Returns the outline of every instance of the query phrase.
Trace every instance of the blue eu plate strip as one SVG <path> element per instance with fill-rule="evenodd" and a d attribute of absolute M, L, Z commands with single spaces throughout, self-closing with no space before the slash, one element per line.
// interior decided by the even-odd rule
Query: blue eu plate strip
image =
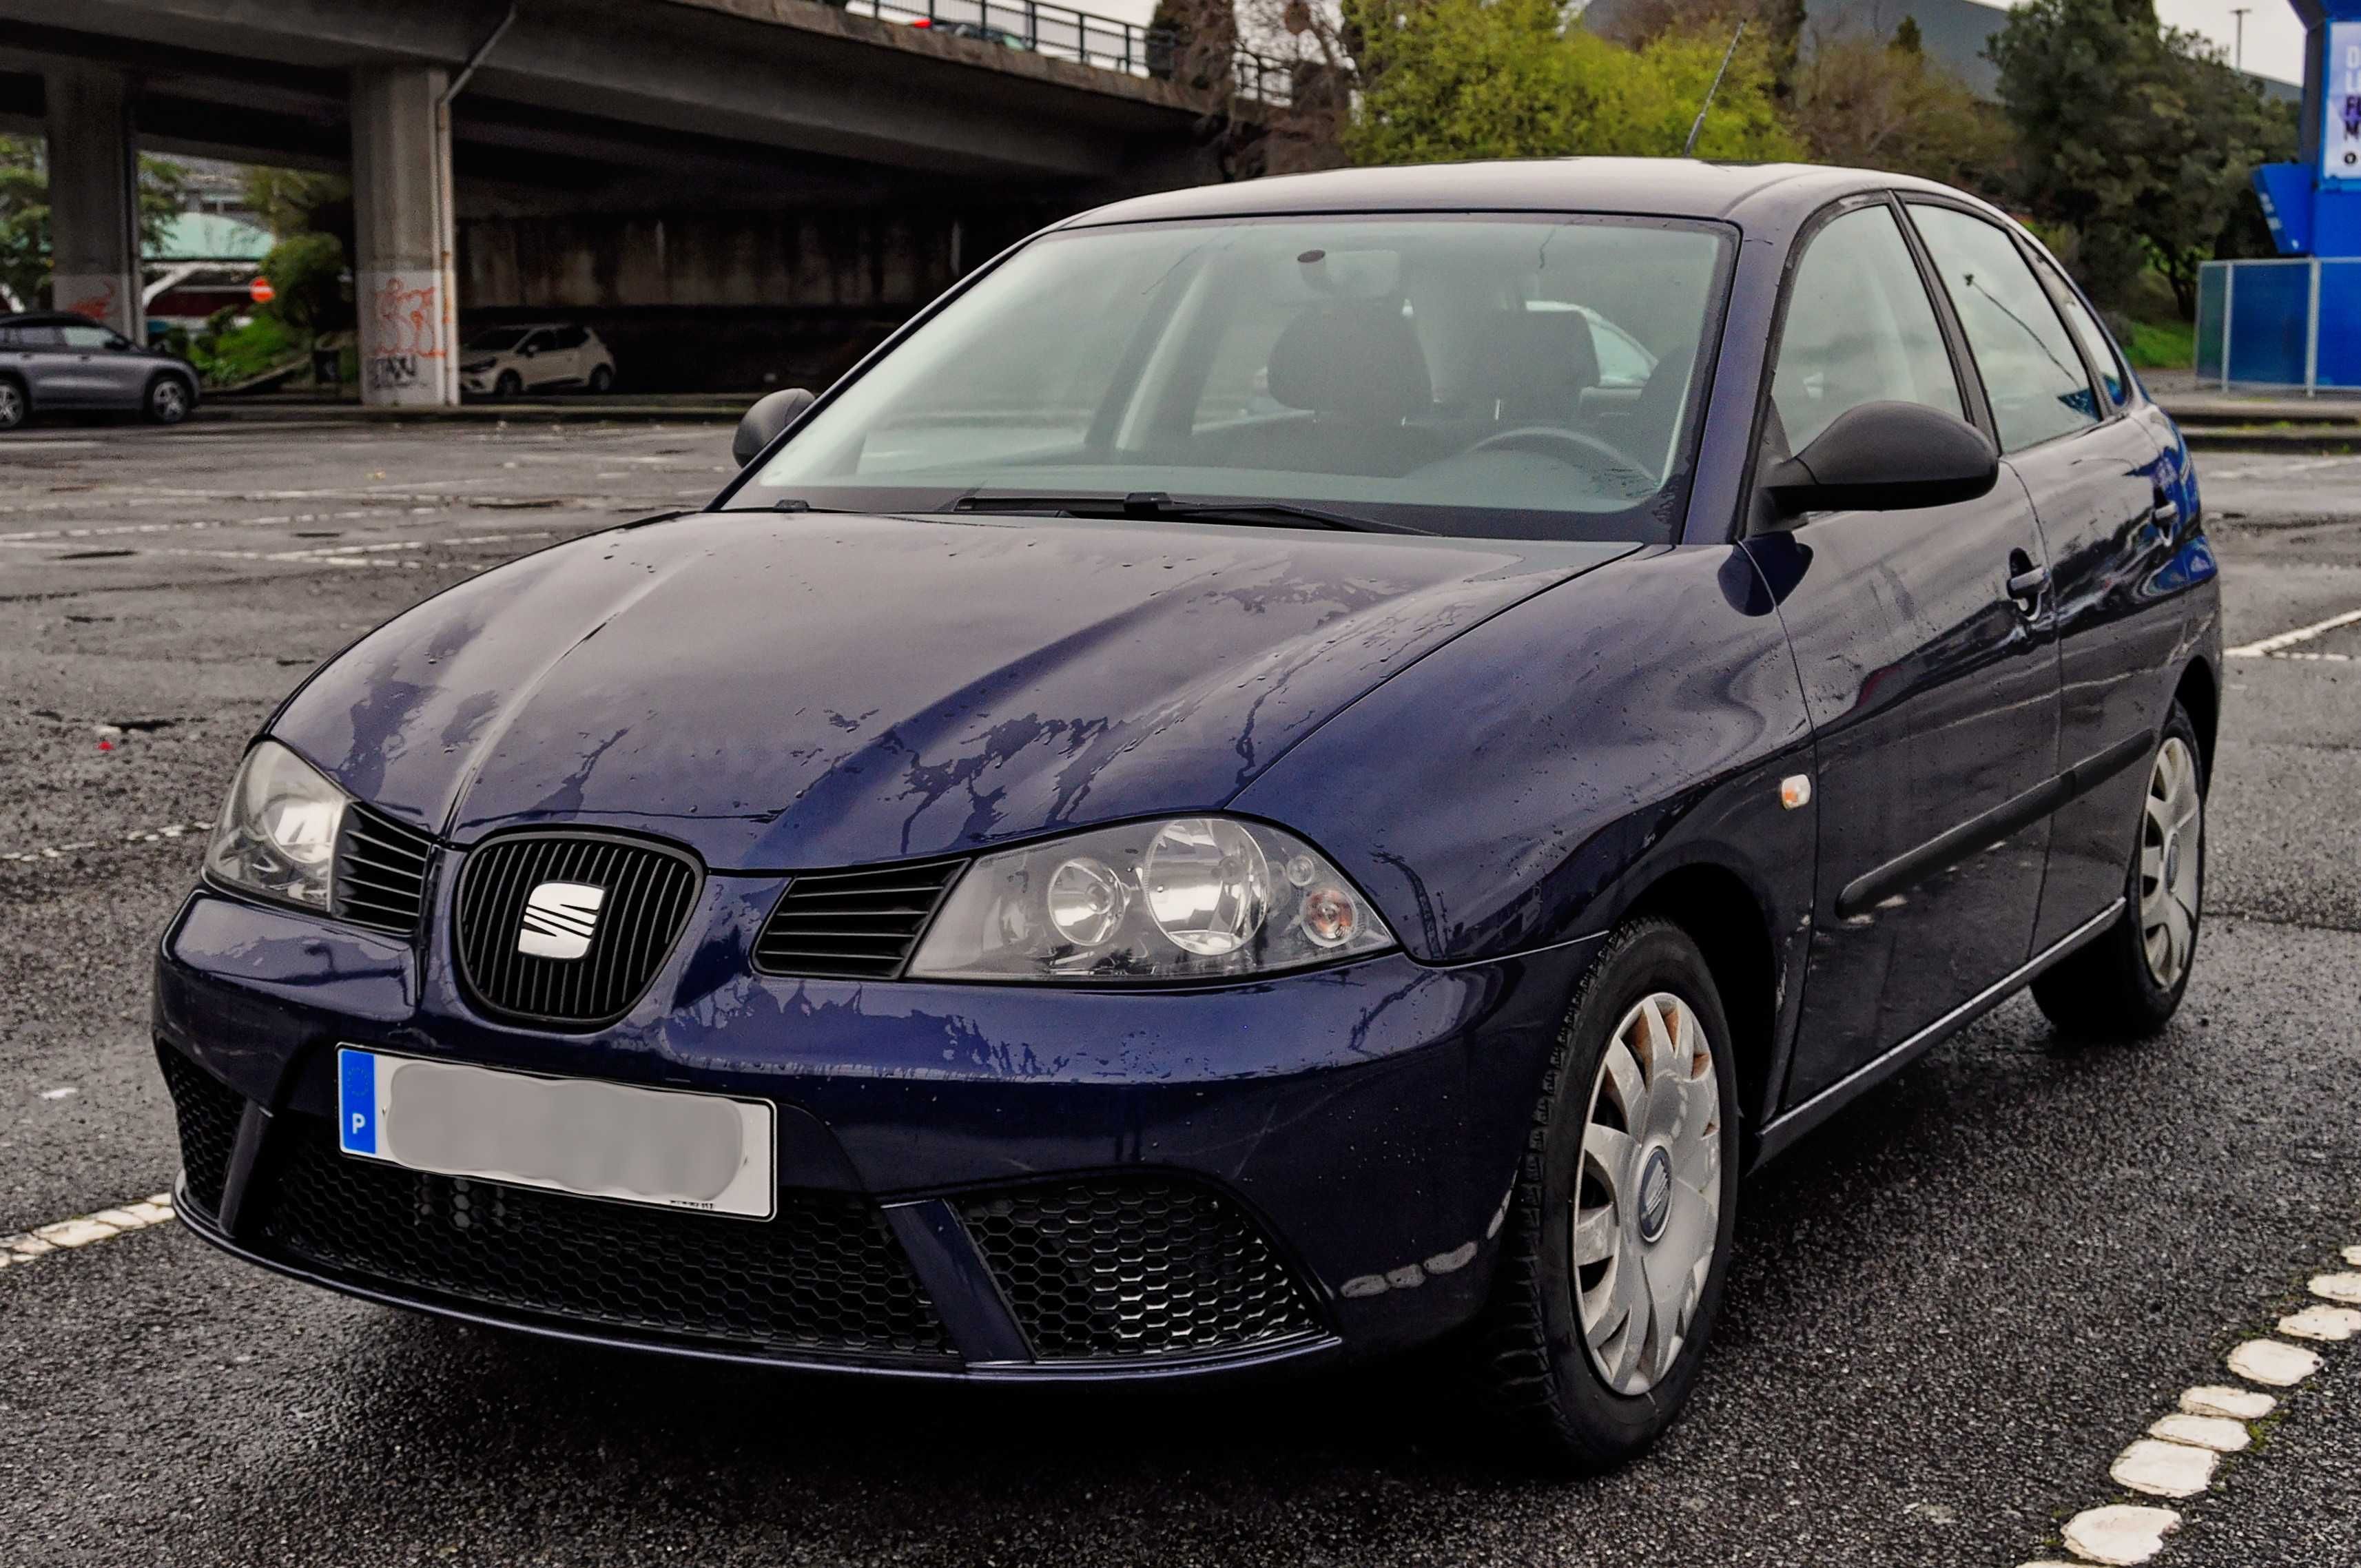
<path fill-rule="evenodd" d="M 373 1053 L 345 1047 L 338 1050 L 340 1146 L 346 1153 L 374 1156 L 378 1151 L 378 1084 L 377 1061 Z"/>

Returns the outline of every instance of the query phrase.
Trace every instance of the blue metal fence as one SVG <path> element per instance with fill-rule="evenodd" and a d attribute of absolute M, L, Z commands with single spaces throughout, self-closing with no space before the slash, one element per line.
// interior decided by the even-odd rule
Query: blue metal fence
<path fill-rule="evenodd" d="M 2225 387 L 2244 385 L 2324 389 L 2361 389 L 2361 258 L 2293 258 L 2205 262 L 2199 280 L 2195 367 L 2200 383 Z"/>

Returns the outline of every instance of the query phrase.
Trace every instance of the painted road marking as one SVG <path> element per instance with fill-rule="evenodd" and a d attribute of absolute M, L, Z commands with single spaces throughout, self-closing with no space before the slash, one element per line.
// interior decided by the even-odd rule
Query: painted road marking
<path fill-rule="evenodd" d="M 2318 622 L 2225 650 L 2225 657 L 2248 658 L 2273 656 L 2287 649 L 2337 629 L 2361 622 L 2361 609 L 2355 609 Z"/>
<path fill-rule="evenodd" d="M 200 823 L 176 823 L 148 829 L 137 829 L 119 839 L 80 841 L 14 852 L 0 851 L 0 862 L 27 862 L 59 860 L 76 852 L 104 848 L 135 847 L 175 841 L 186 836 L 208 831 L 208 825 Z"/>
<path fill-rule="evenodd" d="M 2277 1409 L 2276 1398 L 2246 1388 L 2205 1384 L 2180 1393 L 2177 1410 L 2156 1420 L 2114 1459 L 2108 1474 L 2128 1493 L 2177 1501 L 2200 1496 L 2211 1487 L 2224 1457 L 2244 1453 L 2254 1442 L 2253 1425 Z M 2078 1512 L 2063 1528 L 2062 1538 L 2075 1563 L 2048 1559 L 2025 1563 L 2021 1568 L 2070 1568 L 2095 1563 L 2129 1568 L 2153 1560 L 2182 1521 L 2180 1513 L 2166 1507 L 2115 1503 Z M 2340 1343 L 2361 1332 L 2361 1311 L 2347 1303 L 2361 1303 L 2361 1271 L 2312 1276 L 2308 1288 L 2318 1301 L 2279 1321 L 2279 1332 L 2323 1344 Z M 2279 1388 L 2299 1385 L 2323 1365 L 2320 1353 L 2279 1339 L 2257 1338 L 2238 1343 L 2225 1358 L 2229 1370 L 2248 1383 Z M 2361 1245 L 2343 1248 L 2342 1259 L 2361 1268 Z"/>
<path fill-rule="evenodd" d="M 0 1236 L 0 1269 L 19 1266 L 54 1252 L 76 1249 L 173 1220 L 171 1195 L 167 1191 L 137 1201 L 51 1223 L 13 1235 Z"/>

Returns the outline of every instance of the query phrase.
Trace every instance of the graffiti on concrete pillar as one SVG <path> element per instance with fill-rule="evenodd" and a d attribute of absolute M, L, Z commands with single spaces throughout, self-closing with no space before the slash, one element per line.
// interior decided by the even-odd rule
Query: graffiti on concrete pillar
<path fill-rule="evenodd" d="M 376 280 L 368 303 L 369 330 L 365 334 L 365 382 L 371 390 L 387 391 L 430 386 L 438 378 L 445 351 L 439 287 L 436 281 L 415 282 L 401 274 L 384 274 Z"/>
<path fill-rule="evenodd" d="M 115 319 L 117 296 L 117 281 L 110 278 L 97 280 L 93 288 L 88 280 L 71 280 L 62 278 L 57 280 L 71 288 L 80 282 L 82 291 L 73 298 L 60 298 L 58 302 L 58 309 L 104 323 L 112 323 Z"/>

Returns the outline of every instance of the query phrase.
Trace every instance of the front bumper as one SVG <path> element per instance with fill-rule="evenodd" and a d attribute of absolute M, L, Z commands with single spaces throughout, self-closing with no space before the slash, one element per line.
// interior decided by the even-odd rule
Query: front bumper
<path fill-rule="evenodd" d="M 1507 1193 L 1562 1009 L 1587 946 L 1456 970 L 1427 970 L 1399 955 L 1248 985 L 1151 993 L 774 979 L 752 973 L 744 947 L 781 880 L 712 876 L 668 965 L 630 1018 L 597 1034 L 566 1035 L 500 1025 L 469 1009 L 438 948 L 200 889 L 173 921 L 158 959 L 154 1033 L 181 1113 L 187 1222 L 208 1241 L 264 1266 L 359 1296 L 569 1338 L 781 1365 L 913 1376 L 1017 1379 L 1165 1376 L 1261 1367 L 1416 1343 L 1467 1320 L 1488 1290 Z M 467 1183 L 341 1157 L 333 1151 L 334 1048 L 340 1042 L 513 1069 L 765 1097 L 779 1105 L 780 1218 L 759 1223 Z"/>

